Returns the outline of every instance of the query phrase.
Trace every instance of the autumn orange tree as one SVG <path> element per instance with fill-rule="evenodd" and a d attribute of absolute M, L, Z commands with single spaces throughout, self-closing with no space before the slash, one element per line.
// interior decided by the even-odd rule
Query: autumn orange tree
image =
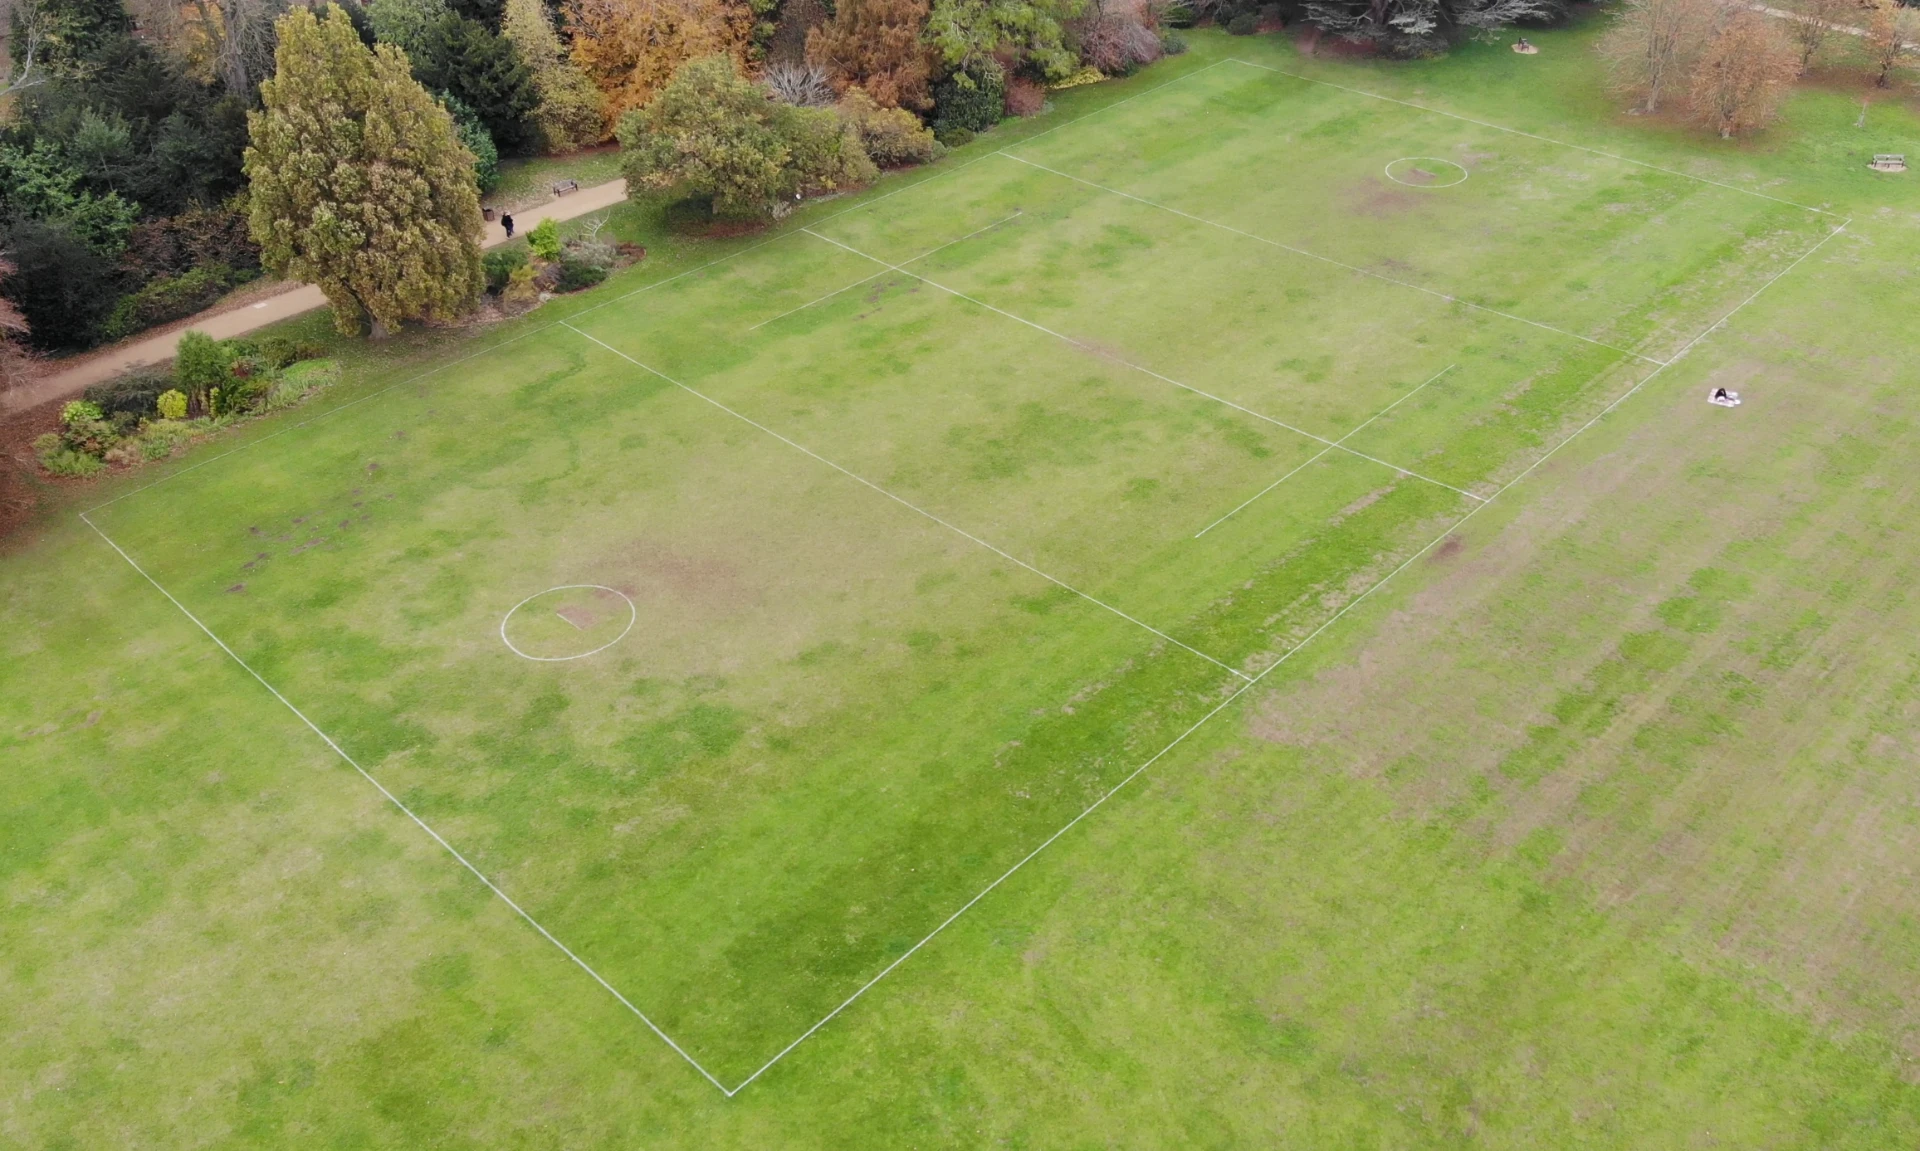
<path fill-rule="evenodd" d="M 1726 9 L 1717 29 L 1702 51 L 1691 78 L 1688 104 L 1693 117 L 1725 138 L 1762 127 L 1773 119 L 1782 96 L 1799 72 L 1796 51 L 1773 18 L 1749 8 Z"/>
<path fill-rule="evenodd" d="M 1865 38 L 1876 86 L 1888 87 L 1893 69 L 1910 62 L 1919 54 L 1914 45 L 1920 41 L 1920 13 L 1893 0 L 1867 0 L 1870 17 Z"/>
<path fill-rule="evenodd" d="M 754 22 L 750 6 L 730 0 L 567 0 L 567 15 L 573 38 L 572 57 L 606 96 L 608 124 L 615 125 L 626 112 L 645 106 L 686 61 L 721 54 L 743 63 Z"/>
<path fill-rule="evenodd" d="M 807 59 L 827 69 L 841 91 L 858 84 L 878 105 L 926 110 L 932 106 L 929 87 L 933 56 L 923 37 L 930 10 L 928 0 L 839 0 L 833 20 L 811 29 L 807 43 Z"/>

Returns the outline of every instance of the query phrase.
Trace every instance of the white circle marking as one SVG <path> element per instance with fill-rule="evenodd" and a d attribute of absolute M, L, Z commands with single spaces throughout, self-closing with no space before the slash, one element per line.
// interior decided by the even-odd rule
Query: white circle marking
<path fill-rule="evenodd" d="M 1455 186 L 1466 181 L 1470 174 L 1464 166 L 1452 161 L 1434 157 L 1411 156 L 1399 158 L 1389 162 L 1383 170 L 1387 178 L 1402 185 L 1431 190 Z M 1393 166 L 1410 161 L 1425 161 L 1430 163 L 1446 165 L 1457 169 L 1460 173 L 1459 178 L 1444 184 L 1422 184 L 1400 179 L 1393 174 Z"/>
<path fill-rule="evenodd" d="M 510 609 L 502 619 L 499 630 L 502 641 L 515 654 L 529 660 L 544 662 L 562 662 L 586 657 L 607 649 L 622 640 L 631 630 L 637 621 L 637 609 L 629 597 L 616 589 L 602 585 L 558 585 L 525 598 Z M 525 653 L 512 642 L 507 633 L 507 626 L 514 613 L 527 604 L 545 595 L 560 591 L 581 589 L 606 591 L 620 597 L 628 606 L 630 617 L 627 625 L 616 638 L 591 650 L 573 655 L 545 657 Z"/>

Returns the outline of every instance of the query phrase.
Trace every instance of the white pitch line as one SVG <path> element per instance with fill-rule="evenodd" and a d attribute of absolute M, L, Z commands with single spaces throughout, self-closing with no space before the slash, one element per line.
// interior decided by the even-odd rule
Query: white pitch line
<path fill-rule="evenodd" d="M 807 309 L 886 274 L 887 268 L 809 301 L 749 328 L 750 332 Z M 910 264 L 924 260 L 946 249 L 999 227 L 1023 215 L 1022 211 L 1016 210 L 1010 216 L 912 257 L 903 263 Z"/>
<path fill-rule="evenodd" d="M 1457 120 L 1493 130 L 1581 151 L 1746 195 L 1752 196 L 1806 211 L 1837 217 L 1838 213 L 1714 180 L 1598 149 L 1512 128 L 1421 104 L 1298 74 L 1282 69 L 1237 58 L 1228 58 L 1225 62 L 1237 63 L 1311 83 Z"/>
<path fill-rule="evenodd" d="M 1314 455 L 1248 499 L 1208 525 L 1193 537 L 1197 539 L 1257 501 L 1299 472 L 1314 463 L 1405 401 L 1453 370 L 1458 365 L 1450 365 L 1404 395 L 1398 398 L 1344 435 L 1334 444 L 1324 447 Z"/>
<path fill-rule="evenodd" d="M 808 234 L 926 284 L 950 295 L 1027 326 L 1090 353 L 1278 427 L 1380 465 L 1401 474 L 1450 490 L 1474 500 L 1482 500 L 1480 496 L 1382 459 L 1355 450 L 1220 396 L 1192 386 L 1078 340 L 972 296 L 814 231 L 804 228 Z"/>
<path fill-rule="evenodd" d="M 515 913 L 609 993 L 715 1087 L 726 1092 L 722 1084 L 635 1005 L 483 873 L 454 846 L 381 783 L 234 650 L 148 572 L 83 512 L 79 517 L 136 571 L 200 630 L 396 808 L 437 843 Z"/>
<path fill-rule="evenodd" d="M 1117 196 L 1300 256 L 1400 287 L 1420 292 L 1460 306 L 1497 316 L 1655 364 L 1665 361 L 1515 314 L 1469 301 L 1445 292 L 1392 277 L 1203 217 L 1050 167 L 1003 150 L 994 154 L 1109 194 Z"/>
<path fill-rule="evenodd" d="M 597 345 L 742 422 L 770 436 L 932 522 L 1067 591 L 1245 681 L 1250 681 L 1244 673 L 1011 554 L 1003 549 L 924 509 L 870 480 L 692 387 L 631 356 L 594 336 L 562 321 L 563 326 Z"/>
<path fill-rule="evenodd" d="M 733 1095 L 760 1076 L 852 1004 L 1014 874 L 1198 730 L 1256 686 L 1266 676 L 1298 654 L 1361 603 L 1417 562 L 1420 558 L 1640 390 L 1704 339 L 1850 224 L 1848 219 L 1735 307 L 1584 424 L 1574 430 L 1482 502 L 1472 508 L 1392 570 L 1330 616 L 1327 620 L 1248 681 L 1014 864 L 800 1036 L 726 1094 Z"/>
<path fill-rule="evenodd" d="M 586 630 L 556 610 L 554 614 L 565 622 L 572 626 L 578 631 Z"/>

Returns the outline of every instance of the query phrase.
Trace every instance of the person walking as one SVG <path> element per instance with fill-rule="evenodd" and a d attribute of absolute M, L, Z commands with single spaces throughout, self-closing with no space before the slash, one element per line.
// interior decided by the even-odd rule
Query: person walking
<path fill-rule="evenodd" d="M 514 234 L 514 222 L 513 217 L 509 214 L 503 214 L 501 220 L 506 238 L 511 239 Z"/>

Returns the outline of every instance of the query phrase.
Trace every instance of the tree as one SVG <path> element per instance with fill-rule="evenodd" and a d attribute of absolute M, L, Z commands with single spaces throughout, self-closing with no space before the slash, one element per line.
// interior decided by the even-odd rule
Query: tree
<path fill-rule="evenodd" d="M 1799 73 L 1795 49 L 1774 18 L 1748 8 L 1726 10 L 1719 29 L 1708 43 L 1694 69 L 1689 95 L 1690 109 L 1695 119 L 1716 130 L 1723 139 L 1765 126 L 1776 113 L 1781 96 Z"/>
<path fill-rule="evenodd" d="M 430 90 L 448 93 L 473 110 L 499 147 L 510 152 L 522 151 L 534 140 L 535 130 L 531 121 L 539 102 L 532 75 L 510 42 L 478 22 L 449 12 L 427 28 L 418 53 L 412 54 L 413 75 Z"/>
<path fill-rule="evenodd" d="M 1858 0 L 1803 0 L 1798 6 L 1798 18 L 1789 21 L 1788 32 L 1798 51 L 1799 72 L 1805 73 L 1822 50 L 1836 26 L 1845 25 L 1849 13 L 1858 9 Z"/>
<path fill-rule="evenodd" d="M 444 94 L 442 101 L 454 121 L 456 132 L 462 144 L 474 157 L 474 173 L 477 190 L 483 197 L 495 190 L 500 183 L 499 154 L 490 134 L 475 114 L 454 96 Z"/>
<path fill-rule="evenodd" d="M 24 344 L 30 330 L 26 317 L 4 294 L 0 294 L 0 395 L 24 383 L 28 374 L 29 362 Z M 0 291 L 18 268 L 0 253 Z"/>
<path fill-rule="evenodd" d="M 548 151 L 567 151 L 596 143 L 606 136 L 605 102 L 591 80 L 569 59 L 541 0 L 506 0 L 502 30 L 530 71 L 538 103 L 532 119 Z"/>
<path fill-rule="evenodd" d="M 872 179 L 878 174 L 860 146 L 857 132 L 829 109 L 800 108 L 769 100 L 760 87 L 742 77 L 729 56 L 710 56 L 684 64 L 646 108 L 624 117 L 618 134 L 625 153 L 622 165 L 631 189 L 682 190 L 711 198 L 717 214 L 738 217 L 768 216 L 775 204 L 809 190 L 843 187 Z"/>
<path fill-rule="evenodd" d="M 119 0 L 35 0 L 15 6 L 10 16 L 9 51 L 15 73 L 26 73 L 38 66 L 51 76 L 70 75 L 85 69 L 88 59 L 109 40 L 132 32 L 131 20 Z"/>
<path fill-rule="evenodd" d="M 807 40 L 807 58 L 830 72 L 839 91 L 857 84 L 877 103 L 885 107 L 905 107 L 923 111 L 931 107 L 929 84 L 933 56 L 923 38 L 931 11 L 927 0 L 839 0 L 833 20 L 810 30 Z"/>
<path fill-rule="evenodd" d="M 1661 99 L 1684 76 L 1713 28 L 1714 0 L 1625 0 L 1612 27 L 1603 35 L 1599 48 L 1608 62 L 1614 86 L 1639 98 L 1641 113 L 1657 113 Z"/>
<path fill-rule="evenodd" d="M 1321 29 L 1352 42 L 1371 43 L 1388 55 L 1403 57 L 1426 56 L 1443 50 L 1449 37 L 1463 30 L 1490 31 L 1524 21 L 1551 21 L 1565 14 L 1564 0 L 1306 0 L 1306 19 Z"/>
<path fill-rule="evenodd" d="M 367 17 L 379 42 L 392 44 L 406 52 L 410 59 L 416 59 L 424 52 L 429 31 L 452 12 L 444 0 L 373 0 L 366 8 Z"/>
<path fill-rule="evenodd" d="M 752 25 L 751 9 L 733 0 L 567 0 L 566 10 L 573 37 L 573 58 L 606 96 L 608 117 L 617 124 L 626 112 L 645 106 L 687 61 L 721 53 L 743 62 Z"/>
<path fill-rule="evenodd" d="M 1064 79 L 1077 67 L 1077 58 L 1064 47 L 1062 22 L 1077 15 L 1087 0 L 934 0 L 929 16 L 926 39 L 936 50 L 949 71 L 964 74 L 979 74 L 995 67 L 995 57 L 1011 53 L 1021 63 L 1029 63 L 1053 79 Z"/>
<path fill-rule="evenodd" d="M 1916 53 L 1916 41 L 1920 41 L 1920 14 L 1894 0 L 1866 0 L 1870 13 L 1866 42 L 1871 67 L 1874 71 L 1876 87 L 1888 87 L 1892 70 L 1913 60 Z"/>
<path fill-rule="evenodd" d="M 478 238 L 482 229 L 471 154 L 458 143 L 451 117 L 410 75 L 405 55 L 388 45 L 365 48 L 346 13 L 330 3 L 322 20 L 305 8 L 293 10 L 280 21 L 275 76 L 262 84 L 265 111 L 250 114 L 245 167 L 251 183 L 249 230 L 262 249 L 262 264 L 276 274 L 317 284 L 332 304 L 338 329 L 352 335 L 371 319 L 376 336 L 414 318 L 450 318 L 468 307 L 483 287 Z"/>

